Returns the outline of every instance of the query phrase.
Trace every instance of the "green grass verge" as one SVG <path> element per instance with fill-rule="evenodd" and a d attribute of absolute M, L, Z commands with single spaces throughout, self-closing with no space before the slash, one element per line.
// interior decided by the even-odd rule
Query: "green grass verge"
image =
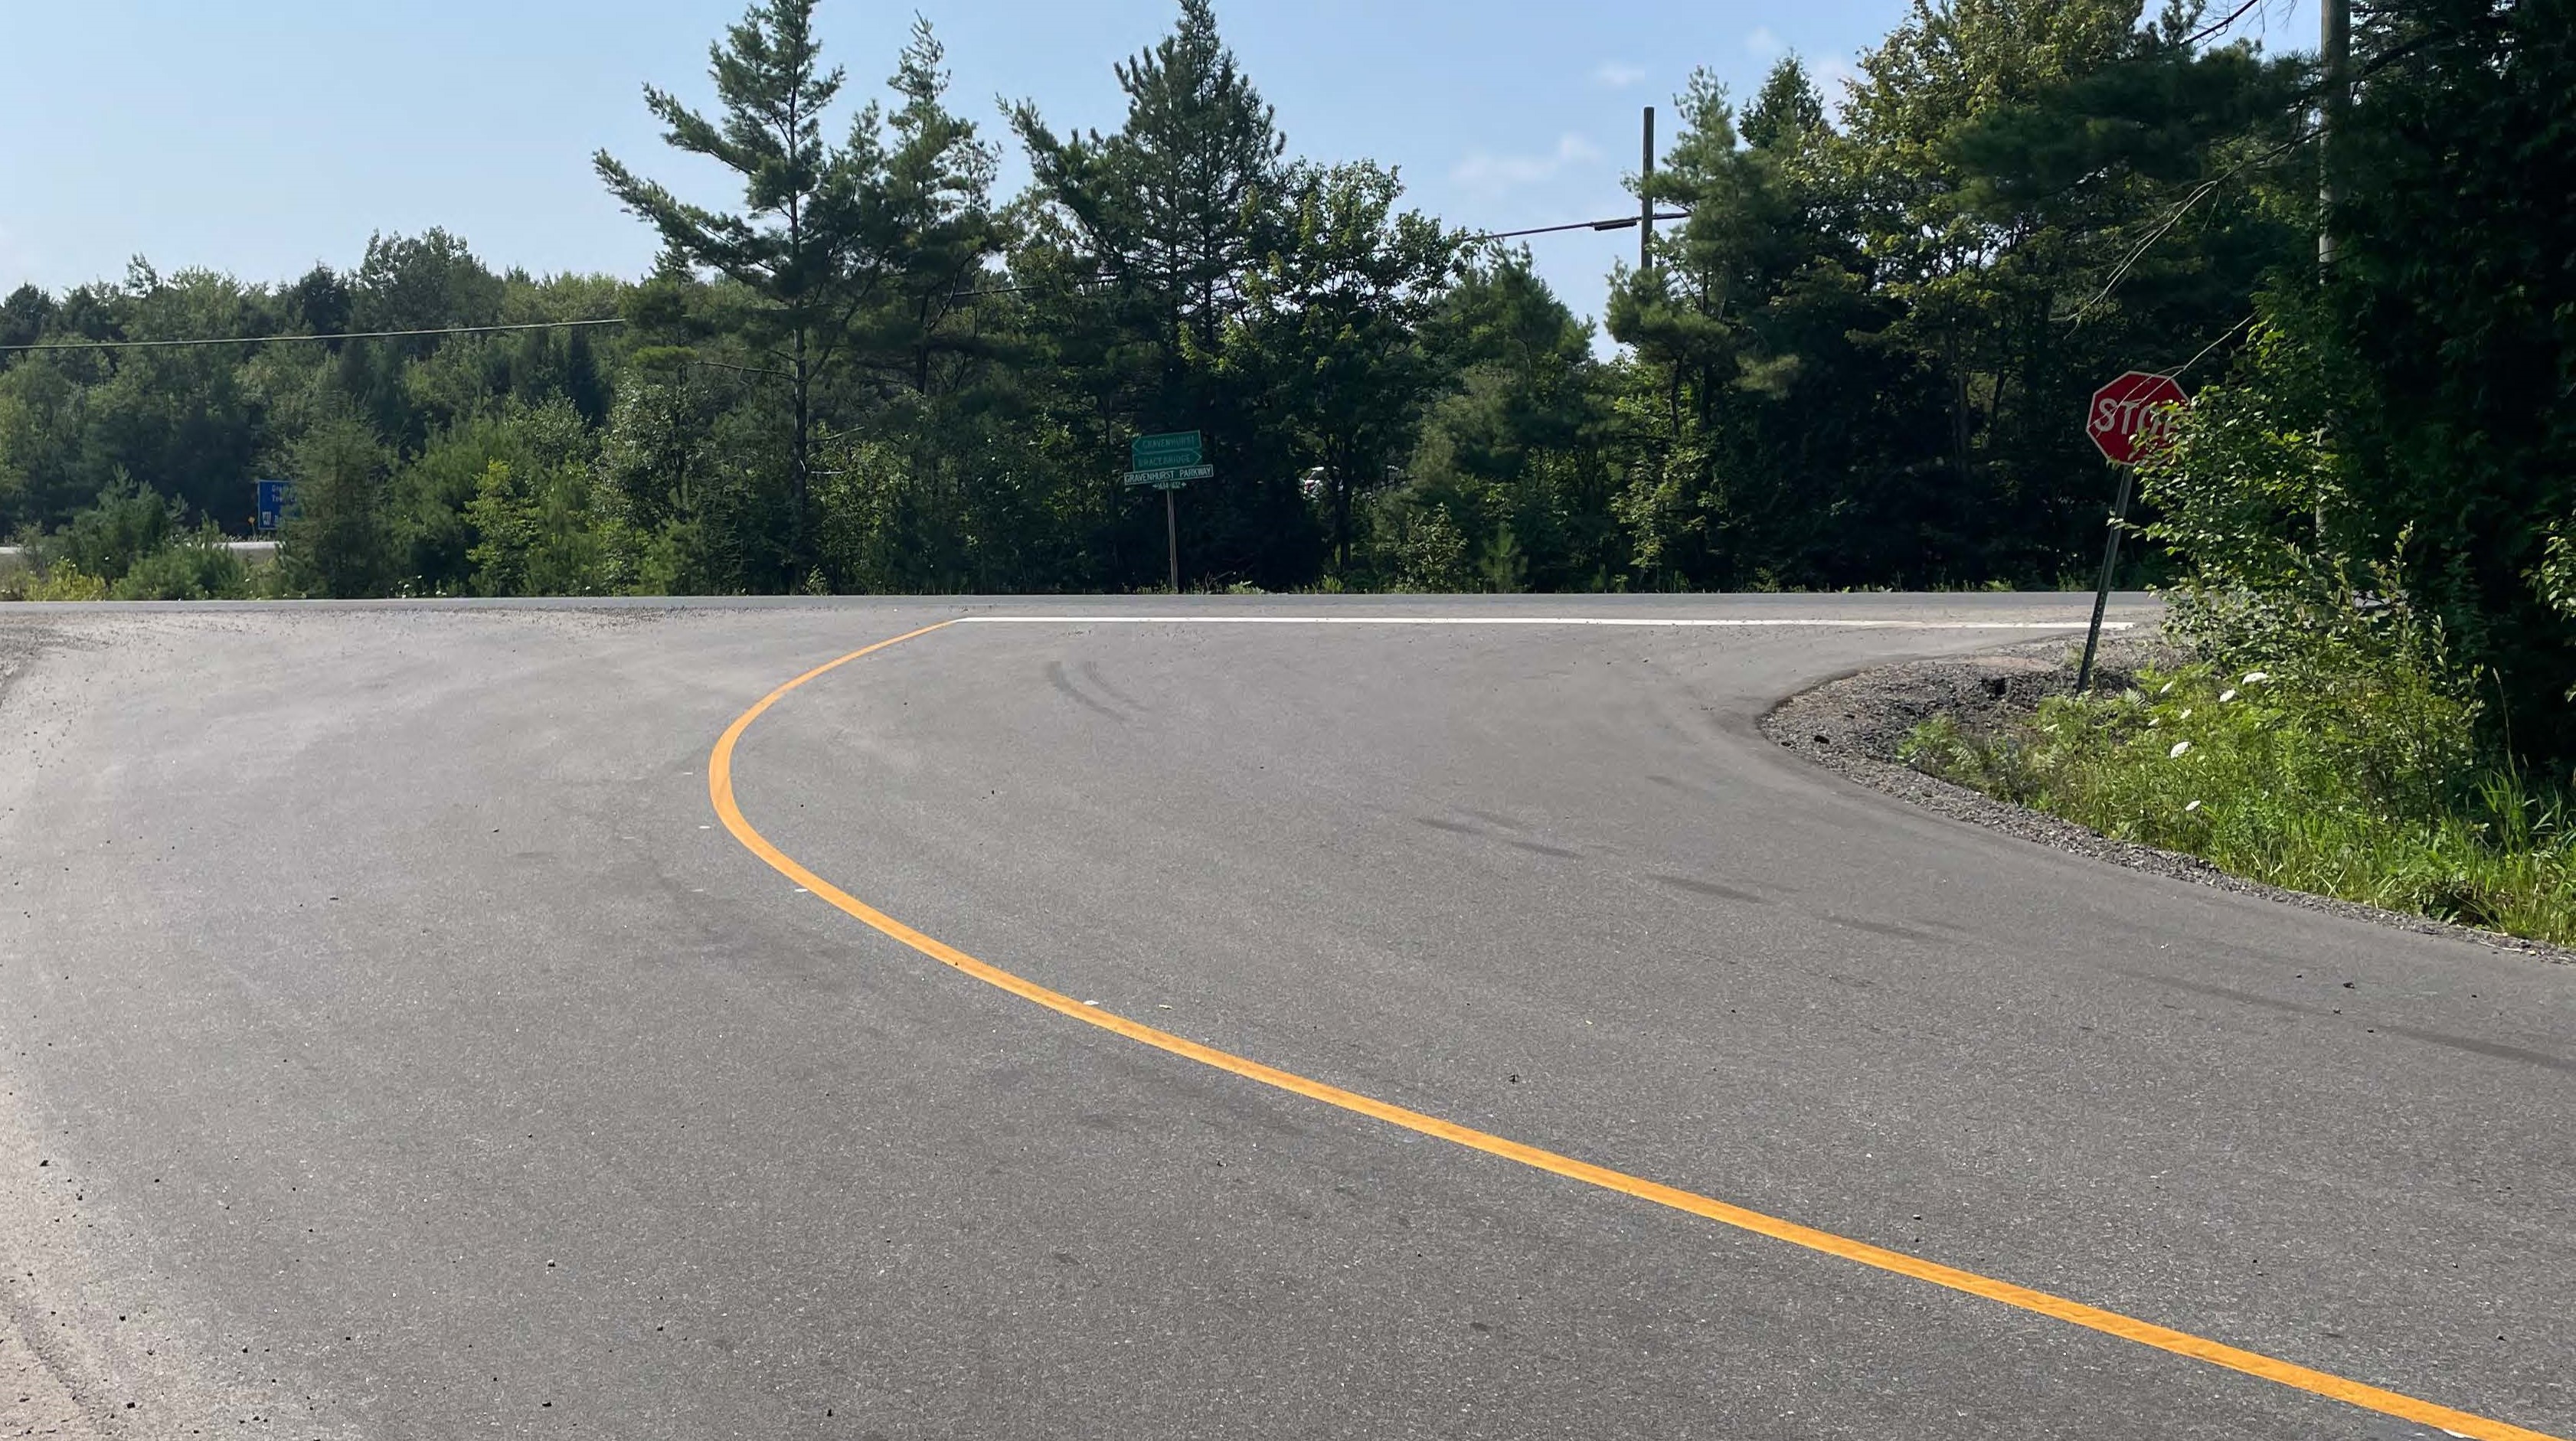
<path fill-rule="evenodd" d="M 2218 674 L 2204 667 L 2143 675 L 2137 687 L 2115 697 L 2051 697 L 2029 718 L 1974 736 L 1945 716 L 1920 726 L 1900 752 L 1916 769 L 2091 827 L 2111 837 L 2202 856 L 2230 873 L 2276 885 L 2560 944 L 2576 944 L 2576 834 L 2565 795 L 2532 785 L 2511 769 L 2480 765 L 2472 748 L 2469 708 L 2405 677 L 2317 684 L 2259 670 Z"/>

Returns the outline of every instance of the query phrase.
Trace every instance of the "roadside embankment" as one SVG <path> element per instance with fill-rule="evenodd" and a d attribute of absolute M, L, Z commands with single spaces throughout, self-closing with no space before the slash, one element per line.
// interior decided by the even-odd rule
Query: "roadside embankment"
<path fill-rule="evenodd" d="M 1857 672 L 1786 698 L 1764 717 L 1761 728 L 1776 742 L 1855 782 L 1959 820 L 2000 830 L 2052 848 L 2178 879 L 2430 935 L 2452 936 L 2557 961 L 2576 961 L 2576 952 L 2545 943 L 2250 880 L 2196 855 L 2116 839 L 2086 825 L 2001 799 L 1908 766 L 1899 753 L 1921 725 L 1946 715 L 1964 735 L 1980 738 L 2033 723 L 2044 700 L 2074 693 L 2076 644 L 2053 638 L 1966 657 L 1914 661 Z M 2168 667 L 2180 659 L 2150 639 L 2106 639 L 2098 663 L 2097 688 L 2116 694 L 2144 670 Z"/>

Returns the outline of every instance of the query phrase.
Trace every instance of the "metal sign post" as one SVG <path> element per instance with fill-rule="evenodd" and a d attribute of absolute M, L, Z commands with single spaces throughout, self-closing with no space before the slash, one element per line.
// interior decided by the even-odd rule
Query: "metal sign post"
<path fill-rule="evenodd" d="M 1131 470 L 1122 478 L 1125 487 L 1153 487 L 1165 494 L 1169 586 L 1176 596 L 1181 592 L 1181 579 L 1177 551 L 1176 492 L 1190 481 L 1214 478 L 1215 468 L 1202 462 L 1203 444 L 1201 433 L 1193 431 L 1137 437 L 1131 444 Z"/>
<path fill-rule="evenodd" d="M 2101 572 L 2080 667 L 2076 690 L 2079 696 L 2088 692 L 2128 509 L 2130 504 L 2135 473 L 2133 466 L 2118 466 L 2120 477 L 2118 496 L 2109 526 Z"/>
<path fill-rule="evenodd" d="M 2161 442 L 2173 411 L 2188 405 L 2188 398 L 2171 376 L 2132 370 L 2096 391 L 2091 400 L 2086 422 L 2086 435 L 2120 472 L 2118 495 L 2109 523 L 2102 566 L 2076 687 L 2079 696 L 2089 691 L 2099 640 L 2134 485 L 2136 459 Z"/>

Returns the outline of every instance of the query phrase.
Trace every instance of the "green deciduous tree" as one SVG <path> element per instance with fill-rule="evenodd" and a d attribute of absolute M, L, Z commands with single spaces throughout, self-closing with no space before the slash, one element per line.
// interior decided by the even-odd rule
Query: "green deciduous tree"
<path fill-rule="evenodd" d="M 465 511 L 478 537 L 471 551 L 476 592 L 488 596 L 605 594 L 613 588 L 610 541 L 593 506 L 592 480 L 586 465 L 561 463 L 524 475 L 505 460 L 490 461 Z"/>
<path fill-rule="evenodd" d="M 1516 254 L 1462 251 L 1376 164 L 1301 162 L 1202 0 L 1112 75 L 1125 111 L 1114 130 L 1059 134 L 1025 103 L 1006 110 L 1031 176 L 1018 198 L 994 196 L 1003 155 L 952 101 L 938 39 L 917 25 L 880 101 L 838 114 L 843 77 L 822 63 L 811 0 L 762 0 L 711 51 L 718 106 L 703 116 L 648 88 L 673 147 L 726 167 L 740 198 L 704 207 L 599 155 L 601 178 L 662 237 L 656 267 L 638 282 L 495 269 L 449 231 L 374 236 L 358 263 L 270 285 L 134 262 L 121 280 L 0 298 L 0 343 L 69 347 L 0 356 L 0 529 L 53 545 L 147 524 L 46 581 L 50 593 L 212 594 L 235 586 L 202 526 L 245 524 L 253 478 L 298 478 L 283 582 L 306 593 L 1122 589 L 1162 583 L 1161 498 L 1118 485 L 1135 434 L 1202 430 L 1219 473 L 1181 498 L 1184 576 L 1197 585 L 1538 589 L 2051 583 L 2090 566 L 2112 480 L 2077 427 L 2085 394 L 2121 369 L 2183 369 L 2208 400 L 2148 489 L 2146 566 L 2178 566 L 2230 604 L 2212 649 L 2400 614 L 2420 675 L 2482 686 L 2492 744 L 2576 760 L 2576 510 L 2570 315 L 2570 0 L 2441 0 L 2362 16 L 2359 94 L 2338 146 L 2345 259 L 2317 285 L 2311 69 L 2218 39 L 2189 3 L 2149 14 L 2138 0 L 1920 0 L 1831 97 L 1792 56 L 1744 103 L 1695 79 L 1647 197 L 1690 214 L 1612 278 L 1607 352 Z M 572 321 L 616 315 L 619 328 L 131 350 L 107 342 Z"/>
<path fill-rule="evenodd" d="M 418 237 L 371 235 L 364 257 L 348 288 L 346 323 L 360 330 L 402 330 L 491 325 L 500 321 L 505 285 L 476 257 L 463 239 L 435 226 Z M 302 317 L 322 334 L 341 308 L 336 277 L 321 269 L 302 281 L 297 298 Z M 409 346 L 408 353 L 426 353 L 428 345 Z"/>
<path fill-rule="evenodd" d="M 1244 309 L 1227 327 L 1222 355 L 1225 372 L 1255 394 L 1291 448 L 1291 460 L 1319 470 L 1336 567 L 1349 567 L 1354 499 L 1383 486 L 1407 447 L 1439 369 L 1419 339 L 1456 266 L 1462 242 L 1419 213 L 1396 211 L 1402 188 L 1393 172 L 1365 164 L 1299 168 L 1286 177 L 1282 228 L 1268 257 L 1241 277 Z"/>
<path fill-rule="evenodd" d="M 2576 528 L 2576 181 L 2576 5 L 2566 0 L 2432 0 L 2367 12 L 2356 34 L 2356 65 L 2365 76 L 2334 155 L 2345 199 L 2333 218 L 2339 254 L 2322 296 L 2321 346 L 2337 386 L 2334 413 L 2320 418 L 2356 476 L 2351 503 L 2378 553 L 2396 558 L 2406 592 L 2441 624 L 2457 666 L 2486 678 L 2495 738 L 2562 771 L 2576 760 L 2576 717 L 2564 700 L 2576 682 L 2576 618 L 2551 603 L 2547 547 Z"/>

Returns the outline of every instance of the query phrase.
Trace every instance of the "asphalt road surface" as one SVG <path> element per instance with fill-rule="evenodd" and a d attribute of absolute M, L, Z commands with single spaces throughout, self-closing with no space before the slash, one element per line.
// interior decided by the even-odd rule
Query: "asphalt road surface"
<path fill-rule="evenodd" d="M 0 628 L 0 1431 L 115 1436 L 786 1438 L 2363 1438 L 2576 1434 L 2576 968 L 2107 867 L 1863 793 L 1760 738 L 1754 720 L 1782 694 L 1867 663 L 2030 639 L 1998 625 L 2081 622 L 2083 597 L 1724 598 L 9 610 Z M 1763 621 L 1763 625 L 1204 624 L 1262 616 Z M 727 727 L 787 681 L 863 646 L 971 613 L 781 693 L 708 773 Z"/>

